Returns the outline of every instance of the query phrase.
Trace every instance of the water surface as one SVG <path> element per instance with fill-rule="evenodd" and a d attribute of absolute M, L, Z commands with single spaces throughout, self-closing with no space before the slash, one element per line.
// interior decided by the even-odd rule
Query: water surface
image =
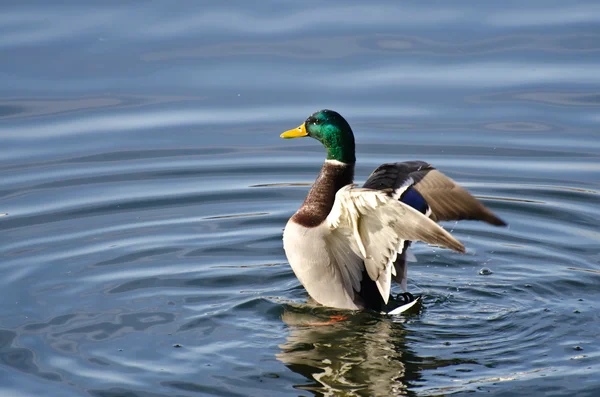
<path fill-rule="evenodd" d="M 164 396 L 459 395 L 478 390 L 496 395 L 593 396 L 600 392 L 600 288 L 600 7 L 594 2 L 506 2 L 494 5 L 471 1 L 367 5 L 359 1 L 325 5 L 315 2 L 210 3 L 198 2 L 47 3 L 41 1 L 6 5 L 0 17 L 0 261 L 3 304 L 0 313 L 0 396 Z M 324 159 L 323 147 L 311 140 L 282 141 L 278 134 L 301 123 L 313 110 L 333 108 L 349 119 L 357 139 L 357 182 L 363 182 L 380 163 L 416 159 L 428 161 L 469 189 L 511 226 L 505 229 L 467 221 L 443 225 L 468 247 L 466 256 L 420 244 L 414 246 L 419 262 L 410 268 L 409 290 L 424 297 L 420 310 L 395 318 L 359 312 L 331 326 L 309 326 L 339 312 L 305 305 L 307 296 L 287 264 L 281 241 L 282 228 L 304 198 Z"/>

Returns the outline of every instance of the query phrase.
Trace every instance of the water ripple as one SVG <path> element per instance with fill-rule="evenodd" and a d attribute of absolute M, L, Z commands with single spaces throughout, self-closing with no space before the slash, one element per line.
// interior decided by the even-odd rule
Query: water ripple
<path fill-rule="evenodd" d="M 50 7 L 44 2 L 6 6 L 0 17 L 0 47 L 3 51 L 0 102 L 0 262 L 3 303 L 0 313 L 0 369 L 5 373 L 0 394 L 23 397 L 44 395 L 114 397 L 120 396 L 267 395 L 450 395 L 476 391 L 502 394 L 597 395 L 599 362 L 598 325 L 600 150 L 598 5 L 588 1 L 578 5 L 541 2 L 476 5 L 468 0 L 442 6 L 385 3 L 376 8 L 357 2 L 316 7 L 304 4 L 184 3 L 175 8 L 159 2 L 89 5 L 60 0 Z M 287 263 L 281 242 L 282 228 L 305 197 L 326 154 L 315 140 L 281 141 L 279 135 L 319 108 L 333 108 L 346 116 L 354 129 L 357 146 L 356 180 L 361 183 L 380 163 L 416 159 L 426 160 L 464 186 L 511 225 L 503 229 L 475 222 L 443 223 L 444 227 L 465 244 L 466 256 L 422 244 L 413 244 L 418 262 L 410 265 L 409 290 L 423 300 L 402 317 L 313 306 Z"/>

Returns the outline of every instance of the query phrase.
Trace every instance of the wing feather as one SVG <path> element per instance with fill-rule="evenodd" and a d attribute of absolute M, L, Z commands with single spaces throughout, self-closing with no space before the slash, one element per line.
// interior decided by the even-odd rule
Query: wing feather
<path fill-rule="evenodd" d="M 381 189 L 392 189 L 395 198 L 400 198 L 408 186 L 412 185 L 426 201 L 431 210 L 431 218 L 435 221 L 480 220 L 498 226 L 506 226 L 505 222 L 499 218 L 461 186 L 428 163 L 421 161 L 409 161 L 397 163 L 384 163 L 375 170 L 364 184 L 364 188 Z"/>
<path fill-rule="evenodd" d="M 355 285 L 357 270 L 362 270 L 356 259 L 348 261 L 348 259 L 357 258 L 363 261 L 369 277 L 375 281 L 386 304 L 389 297 L 393 264 L 405 240 L 417 240 L 449 248 L 459 252 L 464 252 L 464 246 L 437 224 L 409 206 L 391 197 L 383 191 L 363 188 L 353 188 L 353 185 L 347 185 L 337 192 L 333 207 L 327 219 L 327 223 L 331 231 L 331 241 L 332 251 L 340 267 L 347 267 L 346 274 L 350 275 L 353 288 Z"/>
<path fill-rule="evenodd" d="M 486 207 L 466 190 L 457 184 L 452 179 L 435 169 L 421 170 L 412 174 L 417 182 L 414 187 L 425 199 L 432 211 L 432 219 L 437 221 L 452 220 L 481 220 L 496 226 L 506 226 L 506 223 L 495 215 Z"/>

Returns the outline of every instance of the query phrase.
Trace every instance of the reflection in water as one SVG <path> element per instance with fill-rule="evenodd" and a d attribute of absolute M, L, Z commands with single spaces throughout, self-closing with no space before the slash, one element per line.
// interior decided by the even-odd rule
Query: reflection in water
<path fill-rule="evenodd" d="M 363 312 L 356 313 L 346 320 L 327 325 L 323 325 L 336 311 L 321 307 L 311 308 L 300 306 L 285 306 L 282 319 L 288 326 L 290 332 L 276 357 L 290 369 L 308 379 L 310 383 L 295 386 L 296 388 L 310 391 L 317 395 L 336 395 L 400 396 L 412 394 L 408 389 L 410 385 L 421 379 L 421 370 L 425 367 L 430 370 L 448 365 L 450 363 L 429 358 L 420 358 L 406 345 L 408 332 L 403 325 L 404 317 L 392 318 L 371 313 Z M 460 364 L 459 360 L 450 364 Z"/>
<path fill-rule="evenodd" d="M 293 371 L 305 376 L 312 383 L 295 386 L 301 389 L 313 391 L 318 395 L 331 395 L 341 393 L 345 395 L 354 395 L 366 393 L 366 395 L 406 395 L 406 359 L 411 355 L 404 345 L 403 336 L 405 332 L 400 324 L 392 323 L 389 319 L 379 318 L 362 313 L 345 321 L 330 325 L 314 326 L 307 324 L 323 322 L 328 317 L 312 313 L 308 313 L 299 308 L 290 307 L 285 310 L 282 316 L 283 321 L 291 328 L 285 344 L 280 346 L 281 351 L 276 357 Z"/>
<path fill-rule="evenodd" d="M 279 2 L 276 9 L 268 2 L 187 2 L 175 8 L 163 2 L 86 2 L 33 0 L 3 7 L 0 17 L 0 88 L 0 291 L 0 396 L 91 396 L 95 397 L 361 395 L 453 395 L 476 391 L 502 395 L 599 395 L 600 347 L 598 340 L 600 184 L 600 5 L 591 0 L 570 4 L 548 1 L 487 3 L 466 0 L 449 4 L 383 2 L 375 8 L 357 0 L 315 9 L 301 2 Z M 317 143 L 305 141 L 291 147 L 278 139 L 281 129 L 323 106 L 339 110 L 351 119 L 361 160 L 355 178 L 361 182 L 382 162 L 421 159 L 444 170 L 511 223 L 510 229 L 494 230 L 468 222 L 445 225 L 470 249 L 462 257 L 416 244 L 410 289 L 424 296 L 422 313 L 393 318 L 371 313 L 355 313 L 347 320 L 323 326 L 336 311 L 281 302 L 302 302 L 307 295 L 287 264 L 281 241 L 282 229 L 313 181 L 324 153 Z"/>

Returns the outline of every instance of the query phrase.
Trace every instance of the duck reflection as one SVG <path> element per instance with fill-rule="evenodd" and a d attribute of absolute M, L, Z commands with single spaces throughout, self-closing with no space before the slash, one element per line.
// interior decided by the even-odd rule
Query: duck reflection
<path fill-rule="evenodd" d="M 306 377 L 311 383 L 296 386 L 297 388 L 312 391 L 315 395 L 374 396 L 399 396 L 411 394 L 407 389 L 407 382 L 417 380 L 420 376 L 416 363 L 419 361 L 404 343 L 405 330 L 402 323 L 384 316 L 366 312 L 359 312 L 341 321 L 332 322 L 331 318 L 339 320 L 342 314 L 347 316 L 347 312 L 337 312 L 323 307 L 295 306 L 288 305 L 284 310 L 282 318 L 291 331 L 284 344 L 280 345 L 281 351 L 276 357 L 293 371 Z"/>

